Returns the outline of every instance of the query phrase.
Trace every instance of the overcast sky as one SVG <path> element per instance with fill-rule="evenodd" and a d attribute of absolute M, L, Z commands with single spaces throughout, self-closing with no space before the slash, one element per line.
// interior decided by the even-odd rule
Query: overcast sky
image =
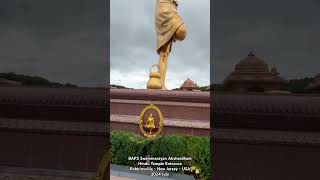
<path fill-rule="evenodd" d="M 280 1 L 276 0 L 261 1 L 251 0 L 211 0 L 212 24 L 210 35 L 209 21 L 210 19 L 209 0 L 180 0 L 179 12 L 188 27 L 188 35 L 185 41 L 174 44 L 172 52 L 169 58 L 167 83 L 169 88 L 179 87 L 185 79 L 191 78 L 201 85 L 207 85 L 209 81 L 209 67 L 210 49 L 209 36 L 213 39 L 211 46 L 211 79 L 215 82 L 221 82 L 233 69 L 235 64 L 247 55 L 250 50 L 254 50 L 257 56 L 261 57 L 270 65 L 276 65 L 281 75 L 288 79 L 315 75 L 320 72 L 320 54 L 319 50 L 320 38 L 320 1 L 316 0 L 294 1 L 284 0 Z M 0 72 L 14 72 L 24 74 L 41 76 L 50 80 L 65 83 L 69 82 L 82 86 L 105 86 L 108 82 L 108 24 L 108 1 L 98 0 L 0 0 Z M 155 51 L 156 45 L 154 22 L 155 4 L 156 0 L 111 0 L 111 67 L 111 83 L 120 84 L 137 88 L 145 88 L 148 77 L 150 65 L 158 63 L 158 56 Z"/>
<path fill-rule="evenodd" d="M 0 0 L 0 72 L 13 72 L 21 74 L 34 75 L 40 76 L 50 80 L 65 83 L 73 83 L 82 86 L 106 86 L 108 83 L 108 70 L 107 53 L 109 39 L 107 39 L 108 8 L 107 1 L 95 0 L 29 0 L 25 1 L 17 0 Z"/>
<path fill-rule="evenodd" d="M 307 76 L 312 77 L 317 73 L 320 73 L 320 25 L 319 21 L 320 13 L 320 1 L 316 0 L 293 1 L 285 0 L 270 0 L 266 1 L 248 0 L 213 0 L 213 28 L 210 35 L 213 36 L 211 67 L 211 74 L 213 82 L 221 82 L 233 69 L 235 64 L 241 59 L 247 56 L 250 50 L 254 50 L 256 55 L 264 59 L 270 65 L 275 64 L 281 75 L 287 79 L 294 78 L 299 78 Z"/>
<path fill-rule="evenodd" d="M 111 20 L 110 39 L 111 37 L 110 48 L 110 58 L 111 64 L 110 75 L 111 84 L 118 84 L 133 88 L 146 88 L 150 68 L 153 64 L 157 64 L 159 56 L 156 52 L 156 36 L 154 20 L 156 0 L 110 0 L 111 13 L 110 11 Z M 178 10 L 179 13 L 186 25 L 187 29 L 187 38 L 181 42 L 174 43 L 168 62 L 167 81 L 167 89 L 177 88 L 188 78 L 192 79 L 201 86 L 209 85 L 210 79 L 210 0 L 180 0 Z"/>

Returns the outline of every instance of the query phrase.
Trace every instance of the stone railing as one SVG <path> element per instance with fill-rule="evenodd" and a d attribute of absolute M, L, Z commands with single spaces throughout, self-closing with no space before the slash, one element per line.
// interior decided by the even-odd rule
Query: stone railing
<path fill-rule="evenodd" d="M 211 108 L 212 117 L 213 117 L 211 122 L 214 127 L 219 128 L 244 128 L 281 130 L 313 131 L 320 131 L 320 96 L 312 95 L 302 95 L 290 94 L 286 95 L 282 94 L 262 94 L 264 93 L 251 94 L 216 93 L 212 95 L 213 102 Z"/>
<path fill-rule="evenodd" d="M 108 89 L 80 88 L 50 88 L 28 87 L 6 87 L 0 86 L 0 135 L 1 147 L 0 160 L 0 177 L 4 179 L 91 179 L 96 172 L 104 151 L 108 148 L 108 103 Z"/>

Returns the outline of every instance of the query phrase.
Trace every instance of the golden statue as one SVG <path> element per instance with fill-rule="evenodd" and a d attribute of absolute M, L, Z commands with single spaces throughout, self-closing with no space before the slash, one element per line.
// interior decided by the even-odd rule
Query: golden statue
<path fill-rule="evenodd" d="M 108 173 L 110 166 L 109 152 L 110 151 L 106 150 L 98 167 L 98 169 L 96 173 L 95 177 L 93 177 L 93 180 L 106 180 L 110 178 L 106 175 L 110 174 Z"/>
<path fill-rule="evenodd" d="M 151 135 L 152 134 L 152 130 L 155 129 L 155 124 L 154 120 L 153 113 L 150 113 L 149 116 L 148 120 L 146 122 L 145 128 L 149 130 L 149 134 Z"/>
<path fill-rule="evenodd" d="M 172 43 L 177 40 L 181 41 L 185 39 L 186 35 L 186 28 L 182 20 L 178 14 L 177 10 L 178 4 L 177 0 L 157 0 L 156 8 L 155 21 L 157 40 L 157 52 L 160 56 L 158 64 L 160 77 L 161 81 L 161 89 L 166 90 L 165 82 L 167 65 L 168 57 L 171 51 Z M 150 87 L 148 82 L 147 89 L 153 89 L 155 88 Z"/>

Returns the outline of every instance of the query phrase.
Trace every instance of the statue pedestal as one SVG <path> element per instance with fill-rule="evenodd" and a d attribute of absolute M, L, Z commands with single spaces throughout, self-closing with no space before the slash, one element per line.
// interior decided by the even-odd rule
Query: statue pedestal
<path fill-rule="evenodd" d="M 162 112 L 164 119 L 164 126 L 161 135 L 170 134 L 192 135 L 201 136 L 210 136 L 210 93 L 208 92 L 171 91 L 155 90 L 143 90 L 121 89 L 110 89 L 110 124 L 112 130 L 118 130 L 134 132 L 140 134 L 140 131 L 138 123 L 139 116 L 142 110 L 148 105 L 153 104 L 157 106 Z"/>

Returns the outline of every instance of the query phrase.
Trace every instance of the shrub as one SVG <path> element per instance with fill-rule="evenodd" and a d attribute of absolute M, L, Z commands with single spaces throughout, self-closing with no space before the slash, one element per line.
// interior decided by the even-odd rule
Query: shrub
<path fill-rule="evenodd" d="M 116 131 L 115 131 L 111 133 L 111 146 L 110 153 L 111 163 L 125 165 L 134 165 L 134 161 L 128 161 L 128 157 L 131 156 L 139 156 L 140 150 L 146 142 L 146 140 L 134 134 Z"/>
<path fill-rule="evenodd" d="M 183 165 L 193 166 L 200 170 L 200 175 L 201 179 L 208 179 L 209 173 L 210 149 L 209 141 L 209 137 L 184 136 L 172 135 L 161 136 L 155 139 L 151 140 L 146 139 L 138 135 L 131 133 L 119 131 L 111 131 L 111 143 L 110 158 L 112 164 L 116 164 L 128 166 L 133 166 L 136 162 L 132 161 L 128 161 L 128 157 L 133 156 L 141 156 L 145 157 L 147 155 L 155 157 L 180 157 L 184 156 L 193 158 L 191 161 L 185 161 Z"/>

